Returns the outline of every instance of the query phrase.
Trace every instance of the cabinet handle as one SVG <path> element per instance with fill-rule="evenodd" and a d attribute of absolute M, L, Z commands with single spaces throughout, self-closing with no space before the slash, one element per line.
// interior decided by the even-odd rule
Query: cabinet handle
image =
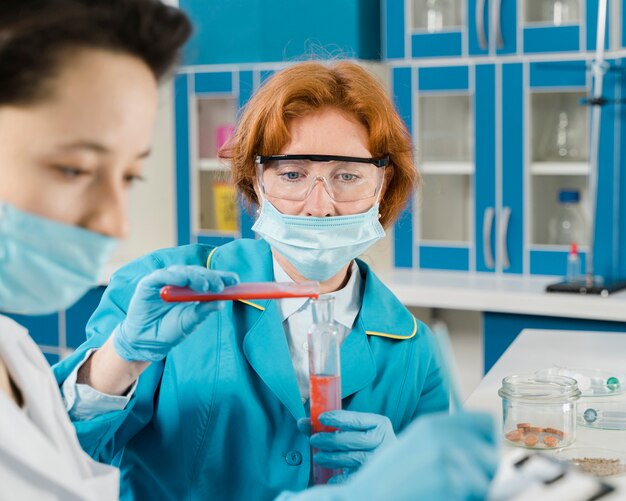
<path fill-rule="evenodd" d="M 508 229 L 510 220 L 511 212 L 511 207 L 503 207 L 502 216 L 500 220 L 500 229 L 499 233 L 500 237 L 499 239 L 501 252 L 502 257 L 503 269 L 508 269 L 510 266 L 510 262 L 508 254 L 508 248 L 507 244 L 508 236 Z"/>
<path fill-rule="evenodd" d="M 475 23 L 478 38 L 479 48 L 483 50 L 487 49 L 487 43 L 485 31 L 484 18 L 484 12 L 485 8 L 486 0 L 476 0 Z"/>
<path fill-rule="evenodd" d="M 497 49 L 503 49 L 504 45 L 502 30 L 502 18 L 501 14 L 502 6 L 502 0 L 495 0 L 495 5 L 493 11 L 493 24 L 495 32 L 496 43 Z"/>
<path fill-rule="evenodd" d="M 483 250 L 485 263 L 487 268 L 491 269 L 495 268 L 493 255 L 491 247 L 491 235 L 495 213 L 494 208 L 492 207 L 487 207 L 484 212 L 483 227 Z"/>

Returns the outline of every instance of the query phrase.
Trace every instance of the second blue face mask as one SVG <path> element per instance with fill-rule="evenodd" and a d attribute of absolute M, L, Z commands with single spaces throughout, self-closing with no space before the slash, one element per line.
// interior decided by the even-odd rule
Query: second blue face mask
<path fill-rule="evenodd" d="M 98 282 L 104 267 L 117 241 L 111 238 L 88 230 L 58 222 L 19 210 L 11 205 L 0 203 L 0 311 L 4 312 L 37 315 L 52 313 L 69 307 Z"/>
<path fill-rule="evenodd" d="M 264 198 L 259 216 L 252 229 L 282 255 L 306 278 L 319 281 L 325 281 L 337 274 L 345 265 L 368 249 L 372 244 L 385 236 L 385 231 L 379 221 L 378 204 L 374 205 L 371 209 L 363 213 L 345 216 L 322 217 L 294 216 L 282 214 L 268 201 Z"/>

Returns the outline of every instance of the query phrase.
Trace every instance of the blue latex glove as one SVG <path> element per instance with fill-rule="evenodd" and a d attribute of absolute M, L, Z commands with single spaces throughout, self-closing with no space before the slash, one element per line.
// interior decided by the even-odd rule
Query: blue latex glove
<path fill-rule="evenodd" d="M 491 481 L 494 477 L 498 461 L 497 433 L 493 417 L 485 413 L 464 412 L 451 415 L 433 414 L 419 418 L 400 435 L 396 443 L 377 454 L 345 483 L 340 485 L 315 487 L 299 493 L 284 493 L 276 499 L 282 501 L 323 501 L 384 500 L 403 501 L 428 500 L 465 500 L 472 501 L 485 499 Z"/>
<path fill-rule="evenodd" d="M 344 474 L 333 477 L 331 483 L 341 482 L 368 461 L 374 452 L 396 442 L 396 437 L 390 420 L 385 416 L 377 414 L 342 410 L 324 412 L 320 417 L 320 422 L 325 426 L 330 426 L 338 429 L 338 431 L 317 433 L 311 436 L 310 441 L 311 446 L 318 451 L 314 456 L 314 461 L 321 466 L 331 469 L 344 469 Z M 299 420 L 298 425 L 301 431 L 306 434 L 310 427 L 310 420 Z"/>
<path fill-rule="evenodd" d="M 188 266 L 177 265 L 155 271 L 144 277 L 139 281 L 130 302 L 126 318 L 113 332 L 115 350 L 123 358 L 130 361 L 157 361 L 163 359 L 171 349 L 189 335 L 206 319 L 207 315 L 223 307 L 223 301 L 169 303 L 162 300 L 159 294 L 161 288 L 166 285 L 186 286 L 200 292 L 221 292 L 224 287 L 238 283 L 238 277 L 235 273 L 209 270 L 200 266 Z"/>

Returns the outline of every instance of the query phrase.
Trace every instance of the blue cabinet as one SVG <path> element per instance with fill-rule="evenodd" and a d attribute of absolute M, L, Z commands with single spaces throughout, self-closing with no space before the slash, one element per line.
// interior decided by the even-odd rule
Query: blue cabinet
<path fill-rule="evenodd" d="M 383 51 L 385 59 L 408 59 L 550 53 L 567 53 L 596 50 L 598 0 L 543 0 L 539 1 L 499 0 L 384 0 Z M 611 25 L 607 23 L 609 37 Z"/>
<path fill-rule="evenodd" d="M 198 242 L 216 245 L 224 244 L 236 238 L 253 236 L 251 231 L 252 221 L 248 208 L 243 200 L 237 198 L 234 187 L 230 181 L 229 165 L 217 158 L 217 152 L 233 132 L 237 115 L 257 87 L 274 72 L 266 66 L 252 69 L 229 66 L 218 68 L 214 70 L 187 68 L 176 76 L 174 81 L 175 105 L 175 117 L 177 240 L 179 245 Z"/>
<path fill-rule="evenodd" d="M 298 59 L 305 55 L 314 55 L 321 58 L 333 58 L 340 56 L 371 60 L 380 59 L 380 0 L 328 0 L 304 1 L 282 0 L 230 0 L 226 1 L 180 0 L 179 5 L 194 21 L 194 33 L 185 50 L 184 61 L 188 66 L 275 62 Z"/>
<path fill-rule="evenodd" d="M 94 287 L 71 307 L 66 310 L 49 315 L 33 316 L 9 314 L 9 316 L 28 330 L 30 335 L 39 346 L 50 364 L 56 363 L 84 342 L 86 338 L 85 329 L 87 323 L 99 303 L 106 287 Z"/>
<path fill-rule="evenodd" d="M 566 271 L 568 247 L 555 238 L 560 190 L 578 191 L 581 201 L 577 209 L 585 219 L 588 196 L 590 108 L 585 99 L 591 94 L 593 53 L 586 50 L 595 47 L 595 24 L 597 20 L 597 2 L 589 1 L 584 9 L 576 2 L 484 2 L 478 0 L 467 3 L 466 21 L 479 11 L 488 16 L 487 48 L 472 42 L 482 24 L 472 22 L 461 27 L 468 42 L 467 51 L 446 54 L 447 58 L 416 57 L 415 53 L 405 50 L 402 61 L 392 61 L 392 89 L 396 105 L 411 131 L 417 148 L 416 159 L 423 176 L 423 184 L 394 228 L 394 257 L 396 266 L 502 273 L 563 275 Z M 624 159 L 620 152 L 623 141 L 621 104 L 618 97 L 624 93 L 621 60 L 608 58 L 610 69 L 604 78 L 603 95 L 609 103 L 602 108 L 599 151 L 597 221 L 594 231 L 594 272 L 608 278 L 626 277 L 619 251 L 624 248 L 626 225 L 623 204 Z M 384 8 L 395 10 L 395 15 L 412 15 L 417 2 L 387 1 Z M 577 44 L 566 49 L 550 44 L 550 37 L 567 40 L 566 31 L 574 28 L 578 31 Z M 589 220 L 579 231 L 583 271 L 589 237 Z M 400 43 L 392 37 L 391 19 L 387 18 L 388 48 Z M 526 36 L 542 40 L 535 51 L 523 43 Z M 441 34 L 435 33 L 404 32 L 411 38 Z M 423 0 L 424 7 L 455 3 Z M 552 11 L 552 20 L 547 18 L 546 4 Z M 541 55 L 521 55 L 540 51 Z"/>

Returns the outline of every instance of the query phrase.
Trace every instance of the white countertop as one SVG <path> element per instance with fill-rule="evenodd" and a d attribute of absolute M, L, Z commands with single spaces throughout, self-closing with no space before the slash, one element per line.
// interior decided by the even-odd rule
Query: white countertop
<path fill-rule="evenodd" d="M 528 373 L 556 366 L 578 369 L 593 368 L 623 373 L 626 368 L 626 333 L 544 330 L 527 329 L 522 331 L 487 374 L 466 402 L 467 408 L 487 410 L 502 419 L 501 399 L 497 393 L 503 378 L 513 374 Z M 611 449 L 626 453 L 626 430 L 603 430 L 577 426 L 577 439 L 571 447 L 581 447 L 585 446 Z M 626 474 L 610 479 L 612 483 L 619 484 L 622 489 L 626 489 Z M 626 407 L 626 394 L 610 397 L 624 402 Z M 513 445 L 503 444 L 504 448 L 515 449 Z"/>
<path fill-rule="evenodd" d="M 379 277 L 406 306 L 482 311 L 604 320 L 626 322 L 626 291 L 621 291 L 608 297 L 562 293 L 545 293 L 545 285 L 563 280 L 559 277 L 506 275 L 502 276 L 486 273 L 476 273 L 404 269 L 398 268 L 377 273 Z"/>

